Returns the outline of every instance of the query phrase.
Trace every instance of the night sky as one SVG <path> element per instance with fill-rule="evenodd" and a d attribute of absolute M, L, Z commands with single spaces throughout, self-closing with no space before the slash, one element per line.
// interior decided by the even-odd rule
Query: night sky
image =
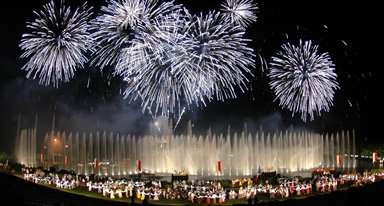
<path fill-rule="evenodd" d="M 343 0 L 334 1 L 322 0 L 317 1 L 295 0 L 258 0 L 258 21 L 247 30 L 246 37 L 252 39 L 251 45 L 257 54 L 262 56 L 269 62 L 271 57 L 280 50 L 280 46 L 288 41 L 297 45 L 299 39 L 312 40 L 313 44 L 319 45 L 319 51 L 329 53 L 336 67 L 340 89 L 335 92 L 334 105 L 328 113 L 323 113 L 313 121 L 304 123 L 297 113 L 293 118 L 289 111 L 280 109 L 273 93 L 268 84 L 269 80 L 265 72 L 258 68 L 253 71 L 254 77 L 250 77 L 250 90 L 244 93 L 238 93 L 238 98 L 220 102 L 211 102 L 204 108 L 191 108 L 183 117 L 176 132 L 184 132 L 188 119 L 194 123 L 196 132 L 205 132 L 210 125 L 215 132 L 226 133 L 228 123 L 234 131 L 240 130 L 246 121 L 249 130 L 258 130 L 261 124 L 263 129 L 271 131 L 278 129 L 306 129 L 323 133 L 355 129 L 358 141 L 377 142 L 384 143 L 381 126 L 381 119 L 384 113 L 381 101 L 382 87 L 379 83 L 379 73 L 382 68 L 382 60 L 380 56 L 382 49 L 382 35 L 378 31 L 382 25 L 379 19 L 379 6 L 369 1 L 360 2 Z M 21 128 L 33 128 L 36 113 L 38 117 L 38 134 L 40 139 L 51 127 L 51 120 L 54 112 L 56 116 L 56 129 L 63 131 L 89 131 L 104 130 L 135 134 L 145 134 L 148 130 L 148 126 L 152 119 L 150 115 L 142 113 L 138 102 L 129 103 L 121 94 L 125 86 L 119 77 L 113 77 L 110 70 L 101 71 L 97 68 L 89 68 L 78 70 L 71 82 L 61 84 L 59 88 L 45 87 L 38 84 L 38 80 L 25 79 L 26 72 L 20 70 L 27 60 L 18 58 L 22 53 L 18 46 L 23 33 L 27 32 L 26 22 L 35 20 L 33 12 L 40 10 L 47 1 L 42 0 L 16 1 L 4 0 L 1 5 L 0 74 L 0 151 L 13 152 L 19 113 L 21 118 Z M 220 8 L 221 0 L 176 0 L 194 14 Z M 93 12 L 97 13 L 104 0 L 93 0 L 88 3 L 94 6 Z M 68 4 L 75 5 L 85 1 L 66 0 Z"/>

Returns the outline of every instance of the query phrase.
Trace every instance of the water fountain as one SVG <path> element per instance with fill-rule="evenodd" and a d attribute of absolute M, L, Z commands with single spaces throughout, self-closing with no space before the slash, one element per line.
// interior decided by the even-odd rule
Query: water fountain
<path fill-rule="evenodd" d="M 23 129 L 17 137 L 16 139 L 16 143 L 15 152 L 18 162 L 22 164 L 27 166 L 31 166 L 31 167 L 36 165 L 36 129 Z"/>
<path fill-rule="evenodd" d="M 241 134 L 213 134 L 209 130 L 206 135 L 193 135 L 191 124 L 186 135 L 148 135 L 139 137 L 110 132 L 81 133 L 51 132 L 46 134 L 43 142 L 42 149 L 38 150 L 44 158 L 37 162 L 33 145 L 36 145 L 36 137 L 26 135 L 34 132 L 22 132 L 19 144 L 19 151 L 25 151 L 27 158 L 21 155 L 19 160 L 26 162 L 31 165 L 55 166 L 60 169 L 73 170 L 79 174 L 113 175 L 118 176 L 147 172 L 161 174 L 169 174 L 184 171 L 191 175 L 206 177 L 219 175 L 225 177 L 252 175 L 257 174 L 261 170 L 273 170 L 279 173 L 283 173 L 308 170 L 319 167 L 337 167 L 336 156 L 341 153 L 344 157 L 342 168 L 355 167 L 355 144 L 354 135 L 347 131 L 334 134 L 323 135 L 306 131 L 297 132 L 285 131 L 277 131 L 273 133 L 265 133 L 261 131 L 251 134 L 245 129 Z M 138 172 L 137 160 L 141 160 L 142 170 Z M 221 173 L 217 172 L 217 163 L 220 159 Z M 26 146 L 25 142 L 31 142 L 30 146 Z"/>

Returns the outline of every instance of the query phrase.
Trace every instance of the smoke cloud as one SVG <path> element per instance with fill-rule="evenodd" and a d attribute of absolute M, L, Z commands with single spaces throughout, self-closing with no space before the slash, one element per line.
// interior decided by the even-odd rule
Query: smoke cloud
<path fill-rule="evenodd" d="M 55 117 L 55 131 L 78 132 L 113 131 L 128 134 L 142 135 L 148 132 L 148 126 L 152 119 L 150 115 L 143 114 L 140 106 L 138 102 L 134 102 L 130 103 L 120 95 L 116 95 L 107 101 L 103 101 L 102 98 L 89 95 L 82 91 L 78 91 L 73 85 L 65 85 L 59 88 L 46 87 L 38 85 L 36 81 L 22 78 L 17 78 L 4 86 L 0 92 L 0 110 L 1 114 L 0 119 L 2 123 L 0 127 L 0 151 L 12 152 L 19 123 L 21 129 L 34 127 L 37 117 L 37 137 L 38 141 L 43 139 L 45 134 L 52 130 L 52 123 L 54 115 Z M 81 86 L 86 88 L 86 84 Z"/>

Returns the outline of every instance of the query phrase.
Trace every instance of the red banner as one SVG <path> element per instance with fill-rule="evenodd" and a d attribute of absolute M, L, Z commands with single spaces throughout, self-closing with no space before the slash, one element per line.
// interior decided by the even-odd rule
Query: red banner
<path fill-rule="evenodd" d="M 40 158 L 40 162 L 43 163 L 44 163 L 44 154 L 41 153 Z"/>
<path fill-rule="evenodd" d="M 339 167 L 343 165 L 342 155 L 337 155 L 336 160 L 337 158 L 337 166 L 339 166 Z"/>
<path fill-rule="evenodd" d="M 140 173 L 141 171 L 141 160 L 137 160 L 137 169 Z"/>
<path fill-rule="evenodd" d="M 375 151 L 375 153 L 373 153 L 372 157 L 373 159 L 373 163 L 377 163 L 378 161 L 378 155 Z"/>
<path fill-rule="evenodd" d="M 99 167 L 99 161 L 96 157 L 94 160 L 94 167 L 97 168 Z"/>
<path fill-rule="evenodd" d="M 65 156 L 65 165 L 68 165 L 68 156 Z"/>
<path fill-rule="evenodd" d="M 222 172 L 221 167 L 221 162 L 219 159 L 217 162 L 217 169 L 220 174 Z"/>

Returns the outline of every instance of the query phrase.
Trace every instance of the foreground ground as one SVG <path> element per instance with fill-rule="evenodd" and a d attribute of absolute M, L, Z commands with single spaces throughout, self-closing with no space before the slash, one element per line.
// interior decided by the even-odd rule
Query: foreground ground
<path fill-rule="evenodd" d="M 90 197 L 66 192 L 28 182 L 12 175 L 0 172 L 0 204 L 5 206 L 9 205 L 52 206 L 85 206 L 90 205 L 94 206 L 125 205 L 131 203 L 126 201 L 122 202 Z M 308 197 L 304 199 L 291 199 L 283 201 L 277 201 L 261 202 L 257 205 L 282 205 L 286 206 L 295 205 L 312 205 L 316 206 L 347 205 L 355 206 L 366 205 L 381 205 L 384 200 L 384 181 L 383 181 L 356 188 L 349 188 L 348 190 L 340 191 L 336 191 L 329 194 Z M 177 205 L 191 205 L 191 203 L 187 201 L 172 201 L 164 202 L 160 201 L 159 203 L 166 205 L 176 204 Z M 233 205 L 241 205 L 235 203 Z"/>

